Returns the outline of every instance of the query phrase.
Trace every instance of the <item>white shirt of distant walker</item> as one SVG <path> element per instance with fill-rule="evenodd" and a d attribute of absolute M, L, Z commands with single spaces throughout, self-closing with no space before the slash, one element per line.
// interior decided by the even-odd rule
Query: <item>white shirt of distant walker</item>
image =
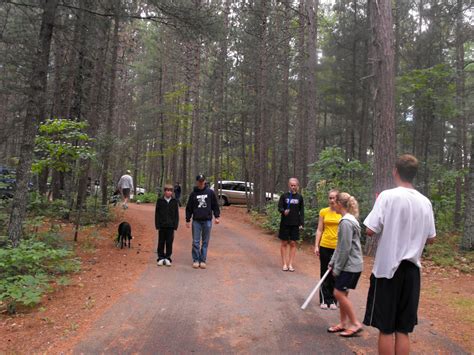
<path fill-rule="evenodd" d="M 196 182 L 196 186 L 201 190 L 206 186 L 206 180 L 199 180 Z M 215 224 L 219 224 L 220 222 L 219 218 L 214 218 Z M 186 227 L 189 228 L 191 227 L 191 223 L 190 222 L 186 222 Z M 199 200 L 199 204 L 198 208 L 202 208 L 203 206 L 201 205 L 202 201 L 200 200 Z M 198 200 L 200 196 L 197 196 L 198 198 Z M 204 202 L 205 204 L 205 200 L 204 198 Z"/>
<path fill-rule="evenodd" d="M 375 278 L 392 278 L 403 260 L 409 261 L 421 268 L 420 258 L 424 247 L 426 243 L 432 243 L 436 234 L 433 213 L 431 203 L 427 198 L 415 189 L 412 184 L 401 180 L 395 168 L 393 174 L 397 187 L 382 192 L 378 197 L 372 210 L 363 223 L 367 226 L 367 234 L 370 236 L 374 234 L 380 234 L 373 270 Z"/>
<path fill-rule="evenodd" d="M 119 188 L 124 189 L 133 189 L 133 180 L 131 176 L 127 174 L 124 174 L 120 179 L 118 184 Z"/>

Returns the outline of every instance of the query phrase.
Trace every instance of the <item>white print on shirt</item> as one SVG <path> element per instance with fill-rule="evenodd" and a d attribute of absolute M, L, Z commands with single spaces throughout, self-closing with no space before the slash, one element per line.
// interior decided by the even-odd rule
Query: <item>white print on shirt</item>
<path fill-rule="evenodd" d="M 207 203 L 206 200 L 208 195 L 197 195 L 196 197 L 199 203 L 198 208 L 205 208 L 207 207 Z"/>
<path fill-rule="evenodd" d="M 299 204 L 299 199 L 291 199 L 290 205 L 291 204 Z M 287 199 L 286 197 L 286 203 L 288 206 L 289 201 L 288 197 Z"/>

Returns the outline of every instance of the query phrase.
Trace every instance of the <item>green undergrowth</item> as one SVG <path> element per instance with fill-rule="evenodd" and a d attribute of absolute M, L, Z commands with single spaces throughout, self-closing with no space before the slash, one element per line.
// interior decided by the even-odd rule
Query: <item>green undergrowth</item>
<path fill-rule="evenodd" d="M 32 307 L 38 304 L 45 293 L 51 291 L 54 281 L 58 285 L 63 285 L 67 275 L 80 269 L 80 262 L 75 256 L 69 243 L 64 240 L 64 236 L 56 230 L 27 235 L 16 249 L 9 245 L 0 249 L 0 309 L 5 309 L 10 313 L 14 313 L 23 307 Z"/>
<path fill-rule="evenodd" d="M 134 202 L 145 203 L 156 203 L 158 196 L 156 193 L 151 192 L 147 192 L 147 193 L 140 195 L 135 195 L 132 201 Z"/>
<path fill-rule="evenodd" d="M 461 271 L 461 272 L 470 273 L 474 272 L 474 251 L 468 251 L 464 252 L 459 250 L 461 236 L 457 234 L 441 234 L 435 238 L 435 243 L 427 246 L 424 255 L 425 259 L 431 260 L 437 266 L 455 268 Z"/>

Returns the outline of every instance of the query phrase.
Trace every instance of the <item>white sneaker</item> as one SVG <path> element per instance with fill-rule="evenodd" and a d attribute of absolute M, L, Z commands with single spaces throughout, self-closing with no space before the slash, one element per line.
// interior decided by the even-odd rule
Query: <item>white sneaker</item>
<path fill-rule="evenodd" d="M 158 261 L 157 265 L 159 266 L 163 266 L 165 262 L 165 259 L 162 259 Z"/>
<path fill-rule="evenodd" d="M 337 310 L 338 308 L 336 304 L 335 303 L 331 303 L 329 307 L 330 310 Z"/>
<path fill-rule="evenodd" d="M 321 303 L 320 306 L 321 309 L 325 310 L 329 309 L 328 308 L 327 304 L 323 303 Z"/>
<path fill-rule="evenodd" d="M 207 267 L 205 262 L 201 262 L 199 266 L 200 266 L 201 269 L 206 269 L 206 267 Z"/>
<path fill-rule="evenodd" d="M 164 264 L 169 267 L 172 265 L 171 261 L 167 259 L 164 259 Z"/>
<path fill-rule="evenodd" d="M 193 262 L 192 267 L 196 269 L 200 268 L 199 267 L 199 262 Z"/>

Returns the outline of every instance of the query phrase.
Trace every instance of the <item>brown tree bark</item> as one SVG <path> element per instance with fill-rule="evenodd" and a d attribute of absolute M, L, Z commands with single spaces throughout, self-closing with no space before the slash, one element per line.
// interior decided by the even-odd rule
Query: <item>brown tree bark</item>
<path fill-rule="evenodd" d="M 372 92 L 374 120 L 374 190 L 373 199 L 375 199 L 378 193 L 393 186 L 392 172 L 395 162 L 396 153 L 395 116 L 395 96 L 394 42 L 391 2 L 387 1 L 369 0 L 368 4 L 370 16 L 371 36 L 369 52 L 369 59 L 372 71 Z M 377 238 L 369 238 L 365 248 L 366 254 L 373 255 L 377 247 Z"/>
<path fill-rule="evenodd" d="M 301 179 L 302 186 L 306 186 L 308 173 L 308 163 L 313 163 L 317 160 L 319 151 L 318 147 L 319 147 L 317 127 L 318 126 L 317 113 L 317 85 L 316 81 L 317 67 L 317 21 L 319 0 L 306 0 L 306 13 L 308 20 L 307 58 L 307 100 L 308 104 L 307 125 L 308 129 L 305 135 L 307 135 L 307 160 L 303 170 L 303 175 Z"/>
<path fill-rule="evenodd" d="M 288 10 L 290 4 L 289 0 L 282 1 L 283 6 L 282 11 L 283 15 L 282 18 L 281 31 L 285 37 L 285 38 L 282 44 L 281 57 L 280 61 L 282 74 L 281 83 L 280 101 L 279 134 L 278 140 L 279 144 L 279 161 L 277 179 L 277 190 L 285 190 L 287 185 L 286 180 L 289 171 L 289 156 L 288 151 L 290 120 L 290 96 L 289 87 L 290 67 L 291 61 L 290 54 L 291 49 L 290 44 L 291 36 L 290 31 L 291 17 Z"/>
<path fill-rule="evenodd" d="M 119 41 L 120 11 L 121 4 L 120 2 L 114 5 L 114 25 L 112 41 L 112 46 L 111 63 L 109 77 L 110 75 L 109 92 L 109 99 L 106 116 L 105 129 L 105 140 L 106 138 L 103 157 L 103 165 L 101 179 L 101 203 L 104 208 L 108 205 L 108 189 L 109 167 L 113 143 L 112 138 L 113 126 L 115 114 L 116 92 L 117 65 L 118 61 Z"/>
<path fill-rule="evenodd" d="M 463 169 L 464 157 L 466 156 L 465 149 L 466 136 L 467 128 L 464 110 L 465 81 L 464 66 L 464 47 L 463 20 L 464 16 L 463 9 L 463 0 L 457 0 L 457 13 L 455 33 L 456 35 L 456 104 L 458 113 L 456 119 L 456 140 L 454 148 L 455 148 L 455 169 L 459 172 Z M 455 190 L 454 228 L 458 229 L 461 227 L 462 221 L 462 204 L 463 182 L 463 177 L 459 173 L 456 179 Z"/>
<path fill-rule="evenodd" d="M 372 50 L 369 60 L 372 64 L 373 84 L 374 116 L 374 185 L 375 193 L 378 193 L 393 186 L 393 182 L 391 173 L 395 162 L 396 153 L 395 110 L 395 86 L 394 77 L 395 73 L 394 62 L 394 39 L 391 3 L 390 1 L 385 1 L 369 0 L 371 32 L 372 36 L 371 42 Z"/>
<path fill-rule="evenodd" d="M 296 143 L 294 149 L 294 162 L 295 170 L 294 175 L 301 180 L 305 173 L 305 167 L 307 164 L 307 119 L 308 114 L 307 101 L 307 71 L 306 48 L 305 44 L 306 38 L 306 23 L 304 7 L 305 5 L 305 0 L 300 0 L 298 9 L 299 13 L 298 35 L 296 41 L 296 47 L 298 54 L 297 58 L 298 74 L 297 112 L 296 117 L 295 131 Z"/>
<path fill-rule="evenodd" d="M 47 76 L 51 45 L 51 41 L 53 33 L 55 16 L 58 4 L 58 0 L 45 0 L 43 7 L 43 11 L 35 59 L 33 62 L 26 112 L 23 121 L 23 130 L 19 163 L 17 170 L 16 181 L 16 190 L 13 200 L 8 231 L 10 240 L 14 246 L 18 246 L 22 235 L 22 228 L 26 213 L 26 208 L 28 197 L 28 184 L 33 155 L 35 140 L 38 124 L 44 117 L 46 109 L 46 101 L 45 97 L 47 86 Z"/>
<path fill-rule="evenodd" d="M 469 173 L 467 181 L 468 185 L 468 192 L 466 196 L 466 204 L 464 216 L 465 218 L 464 230 L 461 242 L 461 249 L 468 251 L 474 250 L 474 165 L 473 160 L 471 154 Z M 474 137 L 471 137 L 471 152 L 474 152 Z"/>

